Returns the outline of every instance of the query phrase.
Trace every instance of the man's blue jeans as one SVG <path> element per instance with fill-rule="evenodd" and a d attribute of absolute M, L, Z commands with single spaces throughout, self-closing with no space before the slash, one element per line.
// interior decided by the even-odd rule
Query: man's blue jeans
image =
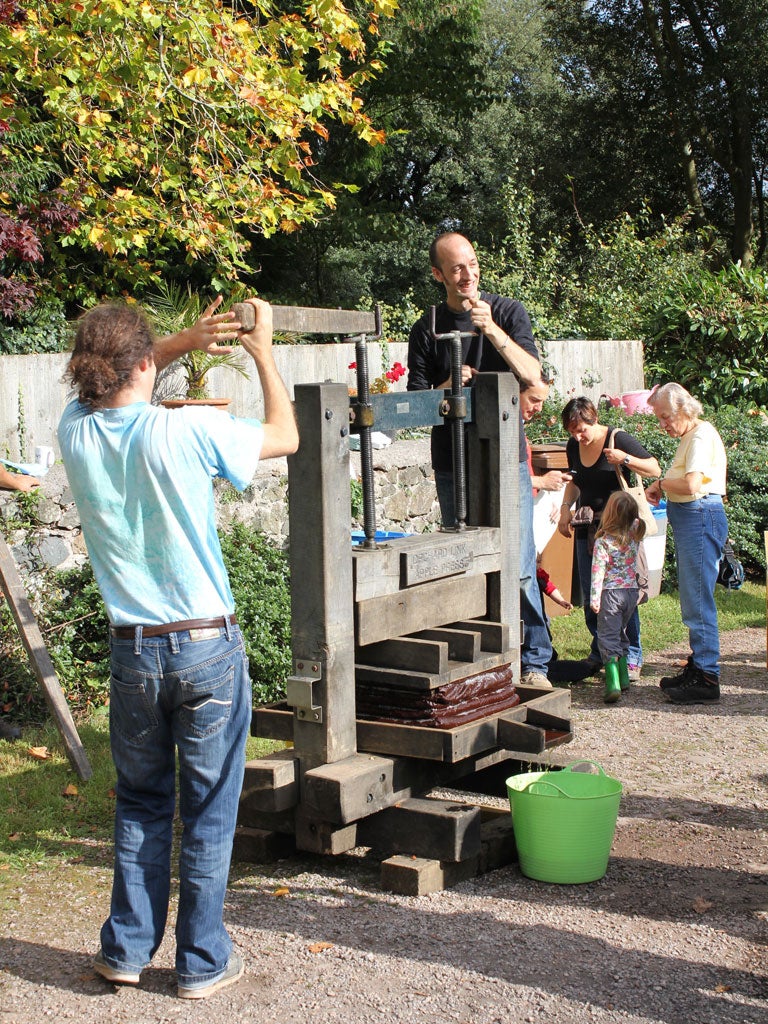
<path fill-rule="evenodd" d="M 524 628 L 523 641 L 521 647 L 521 673 L 534 672 L 546 675 L 552 656 L 552 644 L 543 608 L 543 600 L 536 576 L 536 555 L 533 530 L 533 498 L 530 474 L 527 462 L 519 462 L 520 471 L 519 484 L 520 602 L 520 613 Z M 436 488 L 441 510 L 443 524 L 448 527 L 456 524 L 453 489 L 453 473 L 448 471 L 435 471 Z"/>
<path fill-rule="evenodd" d="M 679 596 L 683 622 L 688 628 L 694 666 L 708 674 L 719 678 L 720 649 L 717 610 L 714 595 L 720 557 L 728 534 L 728 524 L 721 497 L 717 495 L 711 495 L 689 502 L 667 502 L 667 515 L 674 539 L 677 567 Z"/>
<path fill-rule="evenodd" d="M 163 937 L 168 912 L 176 780 L 175 750 L 179 761 L 179 804 L 182 827 L 179 866 L 179 898 L 176 931 L 176 968 L 179 982 L 189 986 L 212 984 L 225 971 L 233 945 L 221 919 L 244 769 L 245 746 L 252 715 L 251 689 L 243 640 L 237 625 L 219 629 L 177 632 L 147 639 L 140 636 L 124 640 L 111 637 L 110 734 L 113 760 L 117 769 L 114 878 L 110 916 L 101 930 L 102 955 L 111 966 L 139 971 L 150 962 Z"/>
<path fill-rule="evenodd" d="M 578 528 L 575 532 L 575 553 L 585 621 L 592 638 L 588 658 L 597 663 L 602 663 L 597 637 L 598 618 L 589 605 L 591 586 L 591 573 L 592 557 L 589 551 L 586 528 Z M 643 661 L 640 634 L 640 621 L 638 612 L 636 607 L 625 628 L 629 642 L 629 650 L 627 656 L 628 665 L 642 666 Z"/>

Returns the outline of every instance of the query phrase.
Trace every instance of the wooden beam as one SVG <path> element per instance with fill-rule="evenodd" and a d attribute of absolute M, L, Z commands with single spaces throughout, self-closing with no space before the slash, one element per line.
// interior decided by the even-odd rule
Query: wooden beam
<path fill-rule="evenodd" d="M 336 334 L 346 336 L 365 334 L 373 336 L 377 330 L 377 320 L 375 311 L 344 310 L 342 309 L 272 305 L 273 330 L 304 334 Z M 249 303 L 238 303 L 233 306 L 233 312 L 242 325 L 244 330 L 251 330 L 255 324 L 255 316 L 253 306 Z"/>
<path fill-rule="evenodd" d="M 506 720 L 503 715 L 499 718 L 497 735 L 499 744 L 504 746 L 508 750 L 535 754 L 543 752 L 545 748 L 545 734 L 544 730 L 527 723 L 514 720 Z"/>
<path fill-rule="evenodd" d="M 264 757 L 248 761 L 245 766 L 244 780 L 240 800 L 240 814 L 244 821 L 251 811 L 279 812 L 294 807 L 298 802 L 299 789 L 298 782 L 298 762 L 293 748 L 282 751 L 278 751 Z"/>
<path fill-rule="evenodd" d="M 417 632 L 416 636 L 425 640 L 442 641 L 447 644 L 449 658 L 456 661 L 475 662 L 481 658 L 482 637 L 479 630 L 472 631 L 441 628 Z"/>
<path fill-rule="evenodd" d="M 500 653 L 506 653 L 510 648 L 510 626 L 504 623 L 481 620 L 456 621 L 450 624 L 450 629 L 478 632 L 481 638 L 481 646 L 483 650 Z"/>
<path fill-rule="evenodd" d="M 295 406 L 301 441 L 298 451 L 288 458 L 293 676 L 299 693 L 306 693 L 305 705 L 297 704 L 292 738 L 303 769 L 349 757 L 356 750 L 352 560 L 349 526 L 348 391 L 342 384 L 301 384 L 295 386 Z M 319 709 L 316 713 L 307 710 L 310 705 Z"/>
<path fill-rule="evenodd" d="M 382 665 L 369 665 L 361 661 L 357 662 L 355 668 L 357 681 L 408 689 L 427 691 L 484 672 L 494 671 L 507 664 L 501 655 L 481 652 L 482 656 L 470 664 L 464 661 L 447 661 L 444 672 L 438 675 L 411 669 L 388 668 Z M 360 659 L 364 658 L 367 648 L 360 651 Z"/>
<path fill-rule="evenodd" d="M 441 674 L 448 669 L 449 647 L 448 642 L 437 642 L 438 638 L 421 636 L 417 638 L 401 637 L 368 645 L 356 651 L 356 662 L 364 662 L 369 665 L 388 667 L 394 669 L 409 669 L 421 672 Z"/>
<path fill-rule="evenodd" d="M 0 584 L 19 632 L 22 643 L 28 655 L 32 669 L 43 691 L 45 699 L 62 739 L 70 763 L 82 780 L 86 781 L 92 777 L 92 769 L 80 739 L 68 705 L 21 581 L 11 552 L 4 539 L 0 536 Z"/>
<path fill-rule="evenodd" d="M 374 549 L 357 548 L 353 551 L 355 600 L 359 601 L 397 592 L 402 588 L 463 574 L 478 575 L 499 570 L 501 535 L 499 529 L 479 528 L 459 533 L 440 532 L 392 539 Z"/>
<path fill-rule="evenodd" d="M 484 615 L 486 608 L 486 579 L 483 575 L 467 577 L 463 576 L 426 583 L 418 587 L 355 603 L 355 613 L 357 626 L 356 635 L 358 644 L 363 645 L 442 625 L 453 617 L 472 618 Z"/>
<path fill-rule="evenodd" d="M 443 861 L 456 862 L 479 855 L 481 812 L 478 806 L 453 800 L 413 798 L 403 801 L 364 820 L 358 827 L 360 845 L 370 846 L 388 856 L 397 853 L 408 853 L 420 857 L 435 858 Z"/>

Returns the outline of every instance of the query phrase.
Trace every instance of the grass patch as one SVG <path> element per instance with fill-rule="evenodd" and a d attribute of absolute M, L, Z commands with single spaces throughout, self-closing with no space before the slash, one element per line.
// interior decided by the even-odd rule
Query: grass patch
<path fill-rule="evenodd" d="M 51 869 L 68 863 L 102 867 L 111 865 L 115 774 L 110 754 L 108 718 L 103 714 L 94 714 L 87 724 L 79 726 L 78 731 L 93 771 L 92 778 L 86 782 L 79 779 L 69 763 L 58 733 L 51 721 L 38 728 L 25 727 L 22 740 L 0 743 L 0 906 L 9 886 L 17 883 L 19 873 Z M 249 737 L 246 756 L 253 759 L 282 745 L 271 741 Z M 43 761 L 33 758 L 29 749 L 46 747 L 51 757 Z"/>
<path fill-rule="evenodd" d="M 663 594 L 641 606 L 640 611 L 642 642 L 644 653 L 648 655 L 687 640 L 688 632 L 682 621 L 677 593 Z M 727 591 L 720 587 L 715 590 L 720 632 L 752 627 L 764 627 L 766 618 L 765 586 L 747 582 L 739 591 Z M 586 657 L 589 651 L 589 635 L 586 630 L 581 609 L 577 608 L 570 615 L 554 617 L 551 621 L 553 644 L 561 657 L 578 659 Z"/>

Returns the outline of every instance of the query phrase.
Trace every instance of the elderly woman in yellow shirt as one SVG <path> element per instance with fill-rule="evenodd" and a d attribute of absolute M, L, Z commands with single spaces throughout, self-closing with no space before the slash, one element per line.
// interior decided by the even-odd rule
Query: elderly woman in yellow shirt
<path fill-rule="evenodd" d="M 682 618 L 689 631 L 691 654 L 683 671 L 679 675 L 662 678 L 660 685 L 671 701 L 683 704 L 699 704 L 719 701 L 719 666 L 720 650 L 717 612 L 714 595 L 720 557 L 728 534 L 728 524 L 723 503 L 726 490 L 727 459 L 723 443 L 716 429 L 702 417 L 702 404 L 678 383 L 668 383 L 656 390 L 648 399 L 661 429 L 671 437 L 681 439 L 668 471 L 646 490 L 649 501 L 656 504 L 666 496 L 668 520 L 674 537 Z"/>

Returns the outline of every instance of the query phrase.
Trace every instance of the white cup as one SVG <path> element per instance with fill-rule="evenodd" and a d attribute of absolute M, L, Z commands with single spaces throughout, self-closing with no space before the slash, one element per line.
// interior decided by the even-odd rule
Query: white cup
<path fill-rule="evenodd" d="M 35 449 L 35 464 L 49 468 L 53 466 L 55 459 L 53 448 L 46 446 L 37 446 Z"/>

